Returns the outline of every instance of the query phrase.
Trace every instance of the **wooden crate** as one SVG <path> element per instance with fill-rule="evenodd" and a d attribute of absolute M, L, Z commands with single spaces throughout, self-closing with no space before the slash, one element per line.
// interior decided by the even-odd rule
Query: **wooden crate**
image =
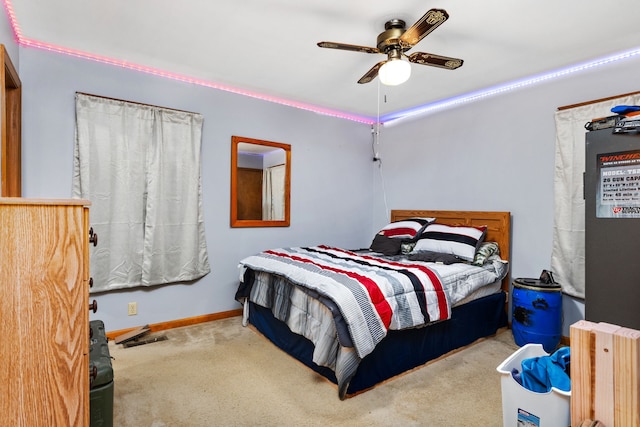
<path fill-rule="evenodd" d="M 609 427 L 640 426 L 640 331 L 602 322 L 596 323 L 582 320 L 571 325 L 570 329 L 572 398 L 571 403 L 571 417 L 572 425 L 576 426 L 585 420 L 597 420 Z"/>

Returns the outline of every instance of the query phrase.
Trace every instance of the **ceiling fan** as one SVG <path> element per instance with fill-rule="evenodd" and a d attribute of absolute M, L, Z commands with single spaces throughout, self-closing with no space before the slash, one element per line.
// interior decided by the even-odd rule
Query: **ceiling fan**
<path fill-rule="evenodd" d="M 368 83 L 380 74 L 381 81 L 385 84 L 393 85 L 402 83 L 408 79 L 410 72 L 410 64 L 401 60 L 404 56 L 409 62 L 452 70 L 463 66 L 463 60 L 444 56 L 421 52 L 416 52 L 410 55 L 404 54 L 410 49 L 447 20 L 449 16 L 445 10 L 439 9 L 431 9 L 421 18 L 409 28 L 405 30 L 405 21 L 398 19 L 393 19 L 385 23 L 385 31 L 379 34 L 377 38 L 377 47 L 371 47 L 322 41 L 317 43 L 318 47 L 353 51 L 374 54 L 387 54 L 387 59 L 376 64 L 357 81 L 361 84 Z M 404 75 L 395 79 L 387 74 L 393 73 L 393 67 L 403 68 Z"/>

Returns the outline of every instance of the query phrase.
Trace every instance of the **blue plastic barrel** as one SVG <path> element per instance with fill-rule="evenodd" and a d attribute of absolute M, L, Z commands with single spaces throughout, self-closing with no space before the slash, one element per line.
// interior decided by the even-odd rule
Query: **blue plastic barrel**
<path fill-rule="evenodd" d="M 513 284 L 512 303 L 512 330 L 515 342 L 519 347 L 531 343 L 541 344 L 547 353 L 552 353 L 557 347 L 561 339 L 562 327 L 562 296 L 560 284 L 546 284 L 536 279 L 516 279 Z"/>

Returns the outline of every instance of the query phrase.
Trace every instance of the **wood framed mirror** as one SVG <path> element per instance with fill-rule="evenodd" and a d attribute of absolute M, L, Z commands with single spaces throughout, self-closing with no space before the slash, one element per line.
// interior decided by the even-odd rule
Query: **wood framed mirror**
<path fill-rule="evenodd" d="M 0 45 L 0 119 L 1 123 L 0 168 L 1 181 L 0 196 L 5 197 L 21 197 L 21 82 L 4 45 Z"/>
<path fill-rule="evenodd" d="M 231 153 L 231 227 L 288 227 L 290 223 L 290 190 L 291 146 L 287 144 L 238 136 L 232 136 Z"/>

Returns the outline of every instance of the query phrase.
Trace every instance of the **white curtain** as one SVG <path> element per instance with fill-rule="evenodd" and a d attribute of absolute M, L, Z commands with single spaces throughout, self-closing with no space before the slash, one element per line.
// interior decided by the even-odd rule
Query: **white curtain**
<path fill-rule="evenodd" d="M 95 281 L 91 292 L 101 292 L 124 288 L 194 281 L 210 272 L 205 236 L 201 197 L 200 164 L 201 135 L 203 119 L 202 115 L 76 93 L 76 130 L 73 196 L 91 200 L 90 223 L 98 237 L 98 246 L 91 249 L 91 275 Z"/>
<path fill-rule="evenodd" d="M 284 164 L 266 168 L 263 173 L 263 220 L 284 220 L 285 200 L 285 181 L 286 167 Z"/>
<path fill-rule="evenodd" d="M 610 109 L 619 105 L 639 105 L 640 95 L 630 95 L 558 111 L 555 115 L 556 129 L 556 144 L 554 190 L 554 223 L 551 267 L 556 281 L 561 284 L 563 292 L 574 297 L 584 298 L 585 288 L 585 212 L 583 190 L 583 174 L 585 170 L 585 124 L 593 119 L 614 115 Z"/>

